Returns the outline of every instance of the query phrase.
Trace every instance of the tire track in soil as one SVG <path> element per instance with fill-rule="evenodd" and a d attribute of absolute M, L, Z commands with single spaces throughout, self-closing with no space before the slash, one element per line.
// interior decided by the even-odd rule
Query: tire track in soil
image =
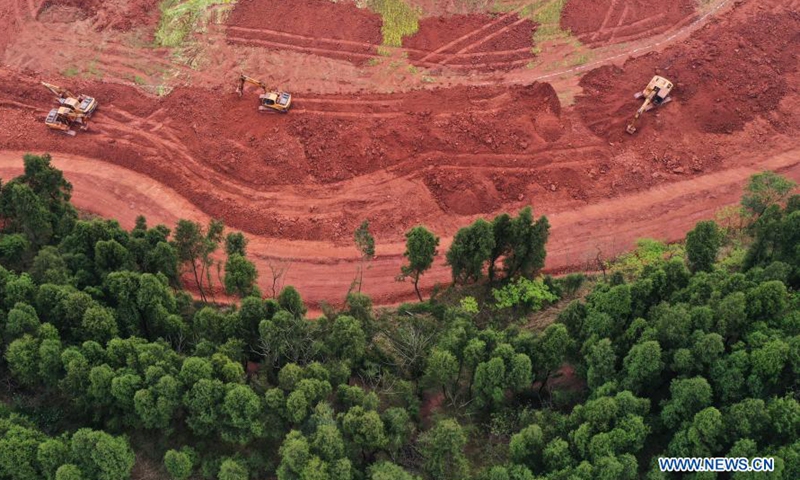
<path fill-rule="evenodd" d="M 361 46 L 369 45 L 375 49 L 374 53 L 368 53 L 317 46 L 305 46 L 259 38 L 233 36 L 229 34 L 225 37 L 229 43 L 247 46 L 261 46 L 266 48 L 283 49 L 311 55 L 318 55 L 336 59 L 349 60 L 353 57 L 368 60 L 382 58 L 377 52 L 378 45 L 355 42 L 347 42 Z M 464 52 L 436 54 L 445 58 L 439 62 L 415 60 L 412 62 L 428 68 L 440 67 L 459 59 L 467 59 L 477 57 L 483 58 L 499 57 L 528 52 L 532 49 L 526 48 L 469 53 Z M 476 64 L 450 64 L 450 68 L 499 68 L 527 64 L 530 59 L 490 62 Z M 388 47 L 392 50 L 402 52 L 423 54 L 431 52 L 422 50 L 403 47 Z M 337 39 L 313 38 L 314 41 L 326 43 L 345 43 Z M 274 36 L 285 36 L 290 39 L 299 35 L 273 31 L 268 32 Z M 528 19 L 521 19 L 513 25 L 518 25 Z M 229 26 L 228 29 L 241 29 L 245 27 L 233 27 Z M 475 46 L 484 42 L 480 40 Z M 308 39 L 312 37 L 302 37 Z"/>
<path fill-rule="evenodd" d="M 477 34 L 494 27 L 509 18 L 517 14 L 530 4 L 526 4 L 515 9 L 510 12 L 499 17 L 495 20 L 452 41 L 442 46 L 431 52 L 420 60 L 420 62 L 426 62 L 430 57 L 440 53 Z"/>
<path fill-rule="evenodd" d="M 148 150 L 159 149 L 166 145 L 168 150 L 177 148 L 179 151 L 181 146 L 185 149 L 185 145 L 179 145 L 182 143 L 176 138 L 169 124 L 162 124 L 158 127 L 159 123 L 152 122 L 136 123 L 139 118 L 141 121 L 141 117 L 132 116 L 133 120 L 131 122 L 130 113 L 127 123 L 124 123 L 118 119 L 113 119 L 114 125 L 112 126 L 118 128 L 125 133 L 136 139 L 136 134 L 141 135 L 141 132 L 135 127 L 140 127 L 143 125 L 148 128 L 151 124 L 153 129 L 157 127 L 162 130 L 159 130 L 159 134 L 163 133 L 170 138 L 171 146 L 169 142 L 163 143 L 156 142 L 152 143 L 153 148 L 148 148 Z M 637 210 L 633 210 L 634 207 L 628 206 L 625 207 L 630 209 L 623 217 L 622 215 L 613 220 L 613 221 L 618 223 L 612 223 L 604 225 L 600 224 L 599 227 L 604 228 L 610 232 L 614 231 L 615 226 L 619 223 L 625 223 L 625 222 L 629 216 L 634 221 L 639 221 L 640 217 L 642 222 L 649 220 L 652 224 L 653 215 L 658 215 L 656 208 L 651 208 L 644 213 L 641 213 Z M 789 157 L 795 160 L 795 164 L 781 163 L 776 161 L 768 162 L 766 161 L 762 164 L 769 168 L 773 168 L 770 166 L 774 166 L 780 169 L 791 172 L 796 178 L 797 168 L 796 161 L 798 157 L 798 151 L 789 152 Z M 317 263 L 311 262 L 312 266 L 324 262 L 328 265 L 333 264 L 340 266 L 347 266 L 348 262 L 346 258 L 352 258 L 352 253 L 348 252 L 339 254 L 344 256 L 334 257 L 334 260 L 327 260 L 323 258 L 320 258 Z M 394 262 L 392 269 L 393 270 L 392 275 L 386 275 L 385 280 L 390 282 L 389 278 L 393 277 L 393 273 L 396 273 L 397 267 L 401 258 L 402 246 L 397 243 L 397 252 L 388 255 Z M 238 194 L 238 201 L 234 198 L 230 199 L 235 202 L 242 203 L 242 200 L 248 200 L 252 198 L 252 192 L 245 189 L 236 188 L 236 192 L 230 192 L 234 197 Z M 326 283 L 328 279 L 323 280 L 319 275 L 317 270 L 317 277 L 308 279 L 309 285 L 313 284 L 321 290 L 318 291 L 326 291 L 329 287 Z M 635 204 L 642 199 L 647 199 L 648 191 L 646 191 L 639 194 L 627 195 L 624 197 L 625 201 Z M 566 260 L 562 263 L 569 265 L 576 265 L 576 263 L 570 263 L 569 257 L 574 259 L 575 253 L 564 254 L 563 252 L 563 248 L 559 247 L 558 248 L 553 255 L 565 255 Z M 701 198 L 697 192 L 694 192 L 690 200 L 694 203 L 703 203 L 707 205 L 708 202 Z M 285 240 L 275 240 L 269 239 L 269 248 L 262 251 L 273 251 L 271 247 L 279 243 L 291 243 L 291 241 Z M 204 176 L 199 173 L 194 172 L 194 167 L 191 165 L 182 165 L 183 171 L 195 174 L 198 177 L 202 178 Z M 212 169 L 207 168 L 203 173 L 211 172 L 211 175 L 205 178 L 204 184 L 199 184 L 202 185 L 207 184 L 211 182 L 210 178 L 219 178 L 218 174 L 215 175 Z M 401 297 L 393 296 L 393 293 L 386 293 L 383 298 L 387 301 L 393 301 L 392 298 L 403 298 Z M 297 259 L 302 258 L 302 255 L 296 253 L 302 250 L 293 250 L 296 252 L 288 258 L 295 258 Z M 662 187 L 658 187 L 652 190 L 656 191 L 656 196 L 662 196 Z M 554 211 L 554 215 L 556 216 L 560 215 L 565 218 L 569 216 L 560 211 Z M 444 273 L 440 275 L 446 280 L 448 276 L 447 270 L 440 266 L 439 268 L 442 268 Z M 484 154 L 471 155 L 473 154 L 468 154 L 470 159 L 476 159 Z M 274 198 L 275 194 L 264 194 L 262 198 Z M 607 202 L 603 201 L 592 205 L 608 205 L 611 201 Z M 613 237 L 605 236 L 606 237 L 601 236 L 597 238 L 606 239 L 607 242 L 609 238 L 616 242 Z M 336 297 L 327 297 L 330 298 L 339 298 L 341 295 L 341 291 L 335 292 Z M 180 156 L 180 152 L 171 151 L 170 155 Z M 674 206 L 667 203 L 660 206 L 662 207 L 670 208 Z M 28 105 L 22 104 L 21 108 L 35 108 Z M 321 251 L 319 246 L 316 246 L 315 254 Z M 708 188 L 715 188 L 714 183 L 709 181 L 710 187 Z M 280 203 L 291 202 L 291 199 L 285 199 Z M 646 209 L 649 204 L 646 201 L 642 203 Z M 584 239 L 584 243 L 594 240 L 590 237 L 588 240 Z M 375 177 L 381 176 L 380 171 L 375 173 Z M 688 211 L 683 206 L 679 206 L 684 212 Z M 145 136 L 144 141 L 150 142 L 150 139 Z M 306 270 L 308 273 L 313 274 L 314 270 Z M 425 163 L 422 161 L 417 159 L 416 163 Z M 479 99 L 475 101 L 485 101 L 488 99 Z M 558 168 L 560 165 L 553 165 L 554 168 Z M 339 106 L 347 105 L 339 102 Z M 155 112 L 149 116 L 155 116 L 157 112 Z M 120 114 L 119 116 L 126 118 L 124 114 Z M 507 157 L 509 155 L 500 154 L 499 155 Z M 750 164 L 746 166 L 741 168 L 749 168 Z M 111 109 L 111 114 L 115 113 L 113 109 Z M 698 199 L 704 200 L 704 202 L 699 202 Z M 727 171 L 719 172 L 721 175 Z M 301 197 L 302 192 L 296 196 Z M 106 185 L 111 185 L 107 180 Z M 680 219 L 685 223 L 686 219 Z M 577 224 L 580 225 L 581 221 L 580 219 Z M 278 257 L 282 255 L 272 254 Z M 670 183 L 663 188 L 669 187 Z M 108 138 L 112 138 L 114 137 L 109 135 Z M 575 151 L 574 149 L 564 149 L 569 150 Z M 673 195 L 672 199 L 677 198 Z M 326 248 L 335 248 L 333 247 L 323 247 Z M 738 195 L 739 192 L 733 192 Z M 131 127 L 127 124 L 134 125 Z M 354 112 L 346 112 L 350 114 Z M 141 144 L 138 148 L 142 148 Z M 760 163 L 758 167 L 762 167 Z M 712 176 L 716 174 L 708 174 Z M 201 204 L 200 208 L 204 208 Z M 262 239 L 266 237 L 258 237 Z M 343 248 L 340 252 L 344 252 Z M 348 265 L 352 266 L 352 262 Z M 16 162 L 19 162 L 18 157 Z M 728 185 L 730 182 L 724 184 Z M 321 102 L 324 106 L 324 102 Z M 105 135 L 102 132 L 101 135 Z M 491 168 L 490 166 L 485 168 Z M 693 205 L 692 208 L 696 208 Z M 593 248 L 591 252 L 594 252 Z M 556 253 L 561 251 L 562 253 Z M 386 182 L 385 178 L 383 181 Z M 196 209 L 196 207 L 191 207 Z M 345 260 L 341 259 L 345 258 Z"/>
<path fill-rule="evenodd" d="M 402 47 L 389 47 L 389 50 L 424 56 L 412 63 L 430 68 L 441 67 L 450 62 L 450 67 L 456 69 L 495 69 L 512 68 L 527 64 L 530 59 L 518 60 L 506 60 L 490 61 L 493 57 L 497 58 L 529 52 L 531 47 L 513 49 L 468 53 L 468 51 L 525 22 L 528 19 L 519 19 L 508 25 L 503 24 L 528 5 L 523 5 L 515 10 L 501 16 L 477 29 L 471 31 L 433 51 Z M 341 60 L 365 62 L 372 59 L 381 58 L 377 51 L 380 45 L 368 42 L 304 35 L 270 29 L 246 27 L 235 25 L 228 25 L 222 30 L 227 42 L 236 45 L 258 46 L 268 48 L 289 50 L 311 55 L 318 55 Z M 466 45 L 460 52 L 449 52 L 445 51 L 470 39 L 481 32 L 495 28 L 498 24 L 502 26 L 500 30 Z M 461 59 L 467 60 L 472 58 L 485 58 L 489 60 L 478 64 L 469 64 L 457 61 Z M 434 56 L 440 59 L 436 61 L 427 60 Z"/>
<path fill-rule="evenodd" d="M 626 46 L 625 50 L 618 52 L 612 51 L 585 64 L 545 73 L 538 69 L 509 75 L 499 81 L 487 82 L 483 81 L 470 84 L 476 86 L 487 86 L 528 84 L 532 82 L 551 81 L 569 75 L 578 73 L 613 64 L 619 60 L 628 58 L 665 48 L 672 43 L 691 34 L 701 28 L 712 16 L 735 0 L 716 0 L 716 2 L 708 5 L 708 10 L 700 17 L 690 16 L 685 19 L 681 23 L 658 35 L 655 40 Z M 631 42 L 643 40 L 641 37 L 634 39 L 623 39 Z M 645 38 L 650 39 L 650 34 Z M 775 9 L 781 9 L 777 5 Z"/>
<path fill-rule="evenodd" d="M 600 26 L 597 31 L 592 34 L 592 40 L 595 41 L 599 36 L 603 32 L 607 30 L 607 26 L 612 16 L 614 11 L 620 0 L 612 0 L 612 1 Z"/>

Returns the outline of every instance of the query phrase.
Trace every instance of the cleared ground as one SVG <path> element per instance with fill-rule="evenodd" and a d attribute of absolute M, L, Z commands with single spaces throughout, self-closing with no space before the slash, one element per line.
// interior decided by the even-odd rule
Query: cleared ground
<path fill-rule="evenodd" d="M 679 239 L 696 221 L 735 201 L 748 174 L 770 167 L 800 180 L 797 52 L 800 45 L 800 1 L 714 2 L 699 10 L 681 1 L 655 17 L 638 2 L 568 2 L 560 22 L 576 36 L 534 46 L 537 25 L 527 3 L 510 4 L 500 13 L 461 12 L 457 15 L 421 18 L 419 32 L 387 55 L 379 55 L 381 17 L 342 1 L 300 0 L 275 23 L 260 20 L 287 2 L 242 0 L 223 24 L 209 26 L 191 48 L 176 52 L 148 46 L 159 18 L 150 1 L 114 2 L 14 0 L 0 7 L 2 67 L 0 77 L 0 175 L 7 178 L 20 170 L 19 151 L 51 152 L 76 188 L 75 202 L 89 211 L 120 218 L 129 227 L 138 213 L 170 225 L 179 217 L 202 219 L 212 216 L 252 235 L 251 249 L 266 284 L 270 263 L 285 257 L 293 262 L 285 281 L 298 286 L 311 303 L 340 301 L 350 283 L 357 253 L 351 242 L 353 228 L 368 217 L 376 236 L 378 258 L 365 276 L 365 290 L 383 304 L 410 298 L 411 288 L 393 281 L 401 262 L 403 231 L 421 222 L 443 237 L 443 251 L 456 229 L 475 218 L 532 204 L 554 224 L 547 267 L 556 270 L 585 265 L 599 254 L 608 257 L 628 248 L 638 236 Z M 38 80 L 64 84 L 97 97 L 102 104 L 88 131 L 71 139 L 45 130 L 42 120 L 53 100 Z M 295 91 L 297 108 L 288 116 L 258 114 L 256 90 L 247 90 L 241 99 L 233 93 L 235 76 L 242 70 Z M 676 82 L 675 101 L 659 111 L 646 113 L 636 137 L 626 136 L 623 125 L 640 104 L 632 96 L 657 72 Z M 426 288 L 449 279 L 442 259 L 423 281 Z M 331 31 L 333 16 L 341 22 Z"/>

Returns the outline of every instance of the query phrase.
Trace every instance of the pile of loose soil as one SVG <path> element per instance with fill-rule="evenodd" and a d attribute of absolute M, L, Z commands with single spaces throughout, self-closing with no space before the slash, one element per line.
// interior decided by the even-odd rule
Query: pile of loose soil
<path fill-rule="evenodd" d="M 61 83 L 66 87 L 98 97 L 101 105 L 87 132 L 80 132 L 73 142 L 43 128 L 42 117 L 53 104 L 52 96 L 32 79 L 23 81 L 13 77 L 1 77 L 0 96 L 17 99 L 0 118 L 0 131 L 13 132 L 0 137 L 3 148 L 52 150 L 106 159 L 154 178 L 174 188 L 209 214 L 225 219 L 227 224 L 258 234 L 284 235 L 289 220 L 279 220 L 286 213 L 280 205 L 241 192 L 313 190 L 319 201 L 330 191 L 363 182 L 366 190 L 376 189 L 374 177 L 419 178 L 429 190 L 426 194 L 445 212 L 470 214 L 494 211 L 502 202 L 521 196 L 528 185 L 506 181 L 498 174 L 538 150 L 545 150 L 569 129 L 560 120 L 561 111 L 556 93 L 549 84 L 513 87 L 459 87 L 394 95 L 366 95 L 355 97 L 305 95 L 298 98 L 295 110 L 288 116 L 258 113 L 256 95 L 249 89 L 243 97 L 192 88 L 180 88 L 164 99 L 151 98 L 129 87 L 95 82 Z M 342 228 L 339 224 L 316 224 L 307 219 L 291 231 L 291 238 L 323 238 Z M 528 166 L 517 178 L 532 179 Z M 468 172 L 477 167 L 483 173 L 479 176 Z M 384 220 L 392 225 L 398 217 Z"/>
<path fill-rule="evenodd" d="M 786 74 L 797 71 L 800 42 L 800 13 L 788 11 L 776 13 L 754 9 L 751 17 L 740 17 L 725 28 L 704 27 L 679 47 L 629 60 L 621 68 L 606 66 L 590 72 L 580 81 L 585 93 L 577 98 L 577 108 L 589 128 L 598 135 L 616 141 L 625 140 L 624 125 L 641 103 L 631 95 L 643 88 L 654 74 L 663 75 L 674 82 L 673 103 L 644 114 L 641 123 L 649 128 L 663 128 L 676 132 L 697 130 L 714 134 L 730 134 L 742 130 L 746 124 L 758 116 L 768 116 L 792 87 L 787 83 Z"/>
<path fill-rule="evenodd" d="M 604 44 L 626 42 L 663 33 L 677 25 L 689 21 L 694 17 L 696 0 L 679 0 L 663 3 L 656 3 L 646 0 L 570 0 L 564 8 L 561 19 L 561 27 L 574 33 L 585 45 L 600 46 Z"/>

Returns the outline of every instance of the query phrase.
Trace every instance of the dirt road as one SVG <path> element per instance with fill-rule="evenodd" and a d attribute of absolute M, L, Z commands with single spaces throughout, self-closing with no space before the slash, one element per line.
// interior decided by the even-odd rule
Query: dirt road
<path fill-rule="evenodd" d="M 251 13 L 286 6 L 275 0 L 243 0 L 228 22 L 204 33 L 205 55 L 193 68 L 174 61 L 167 49 L 145 48 L 139 34 L 152 34 L 154 24 L 150 14 L 133 15 L 131 24 L 122 22 L 95 0 L 58 0 L 57 11 L 38 1 L 16 0 L 0 8 L 0 143 L 4 176 L 20 170 L 19 151 L 51 152 L 76 187 L 75 200 L 82 209 L 117 217 L 129 227 L 138 213 L 171 226 L 181 216 L 203 221 L 212 216 L 253 237 L 250 250 L 266 283 L 270 264 L 284 258 L 292 262 L 287 278 L 313 303 L 341 300 L 357 267 L 351 232 L 364 219 L 369 219 L 378 244 L 379 256 L 365 275 L 365 291 L 383 304 L 411 298 L 411 287 L 393 282 L 402 260 L 403 232 L 422 223 L 443 237 L 442 252 L 458 228 L 476 219 L 533 204 L 536 214 L 547 214 L 553 226 L 547 265 L 551 271 L 583 266 L 598 255 L 613 257 L 643 235 L 674 241 L 696 222 L 738 199 L 748 174 L 773 167 L 796 179 L 800 120 L 798 55 L 800 48 L 798 0 L 716 0 L 697 12 L 685 1 L 673 3 L 663 15 L 650 15 L 644 2 L 574 0 L 563 18 L 587 44 L 569 53 L 588 52 L 587 60 L 560 57 L 559 47 L 538 53 L 535 66 L 479 72 L 458 70 L 491 57 L 526 63 L 533 51 L 521 52 L 521 39 L 540 28 L 521 17 L 526 2 L 509 2 L 507 11 L 489 18 L 481 13 L 423 19 L 419 32 L 398 50 L 419 66 L 433 65 L 442 72 L 435 85 L 422 84 L 410 68 L 401 77 L 363 63 L 378 51 L 379 31 L 374 15 L 342 2 L 323 6 L 354 29 L 329 29 L 314 11 L 320 0 L 301 0 L 293 21 L 267 31 Z M 95 96 L 101 105 L 88 130 L 71 139 L 46 131 L 41 121 L 53 104 L 51 95 L 37 83 L 43 78 Z M 296 108 L 287 116 L 258 114 L 255 89 L 238 98 L 226 78 L 244 65 L 270 72 L 279 64 L 282 77 L 266 79 L 296 87 Z M 625 136 L 623 127 L 640 103 L 632 97 L 657 72 L 675 81 L 674 102 L 644 115 L 637 136 Z M 172 93 L 158 97 L 138 82 L 164 81 L 166 75 L 177 75 Z M 450 277 L 441 262 L 422 280 L 426 290 Z M 145 13 L 152 0 L 135 0 L 126 6 Z M 281 47 L 283 41 L 308 51 Z"/>
<path fill-rule="evenodd" d="M 669 184 L 644 192 L 616 198 L 570 211 L 544 211 L 552 225 L 552 235 L 548 247 L 547 269 L 557 271 L 590 265 L 599 251 L 607 258 L 630 248 L 639 237 L 650 237 L 668 241 L 680 239 L 698 220 L 711 217 L 718 208 L 738 202 L 744 183 L 750 175 L 764 169 L 774 170 L 800 182 L 800 147 L 766 158 L 744 160 L 740 167 Z M 78 208 L 103 216 L 118 218 L 125 228 L 132 228 L 137 215 L 146 215 L 150 224 L 162 223 L 172 227 L 180 217 L 206 223 L 209 217 L 173 190 L 147 177 L 103 161 L 66 154 L 54 154 L 54 165 L 63 171 L 74 188 L 73 200 Z M 289 241 L 250 236 L 249 250 L 261 274 L 260 285 L 264 291 L 269 291 L 271 282 L 269 265 L 283 260 L 292 262 L 284 281 L 299 288 L 310 305 L 317 306 L 322 300 L 335 305 L 344 298 L 358 263 L 355 247 L 337 247 L 325 242 Z M 377 237 L 377 257 L 364 275 L 364 291 L 380 305 L 413 299 L 411 285 L 393 282 L 402 262 L 403 244 L 383 241 Z M 0 151 L 0 177 L 9 178 L 21 173 L 21 151 Z M 448 283 L 450 275 L 441 255 L 433 269 L 423 277 L 422 285 L 427 292 L 437 282 Z M 440 252 L 446 251 L 451 239 L 443 237 Z"/>

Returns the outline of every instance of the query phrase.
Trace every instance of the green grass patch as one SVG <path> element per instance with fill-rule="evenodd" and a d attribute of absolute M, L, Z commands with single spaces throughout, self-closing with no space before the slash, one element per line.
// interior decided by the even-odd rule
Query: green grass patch
<path fill-rule="evenodd" d="M 570 31 L 561 28 L 560 23 L 562 12 L 568 0 L 539 0 L 524 8 L 520 13 L 520 17 L 525 17 L 529 18 L 538 25 L 533 34 L 533 41 L 536 43 L 541 43 L 549 41 L 570 39 L 572 36 Z"/>
<path fill-rule="evenodd" d="M 591 57 L 589 51 L 584 53 L 576 54 L 570 62 L 571 66 L 577 66 L 584 65 L 590 61 Z"/>
<path fill-rule="evenodd" d="M 99 79 L 103 77 L 103 73 L 100 70 L 97 65 L 97 61 L 96 59 L 89 62 L 85 71 L 85 75 L 89 77 L 93 77 Z"/>
<path fill-rule="evenodd" d="M 78 75 L 82 72 L 81 71 L 78 67 L 74 66 L 70 66 L 61 72 L 62 76 L 70 78 Z"/>
<path fill-rule="evenodd" d="M 383 23 L 381 31 L 383 36 L 383 44 L 387 46 L 396 47 L 402 46 L 402 39 L 406 36 L 412 35 L 418 31 L 419 26 L 418 22 L 421 12 L 419 9 L 411 7 L 402 0 L 369 0 L 367 4 L 370 9 L 377 13 L 382 17 Z"/>
<path fill-rule="evenodd" d="M 222 20 L 222 16 L 229 10 L 221 10 L 209 8 L 219 5 L 234 5 L 237 0 L 163 0 L 160 5 L 161 17 L 155 36 L 155 43 L 162 46 L 173 47 L 180 46 L 193 31 L 202 31 L 209 22 L 218 22 Z"/>

